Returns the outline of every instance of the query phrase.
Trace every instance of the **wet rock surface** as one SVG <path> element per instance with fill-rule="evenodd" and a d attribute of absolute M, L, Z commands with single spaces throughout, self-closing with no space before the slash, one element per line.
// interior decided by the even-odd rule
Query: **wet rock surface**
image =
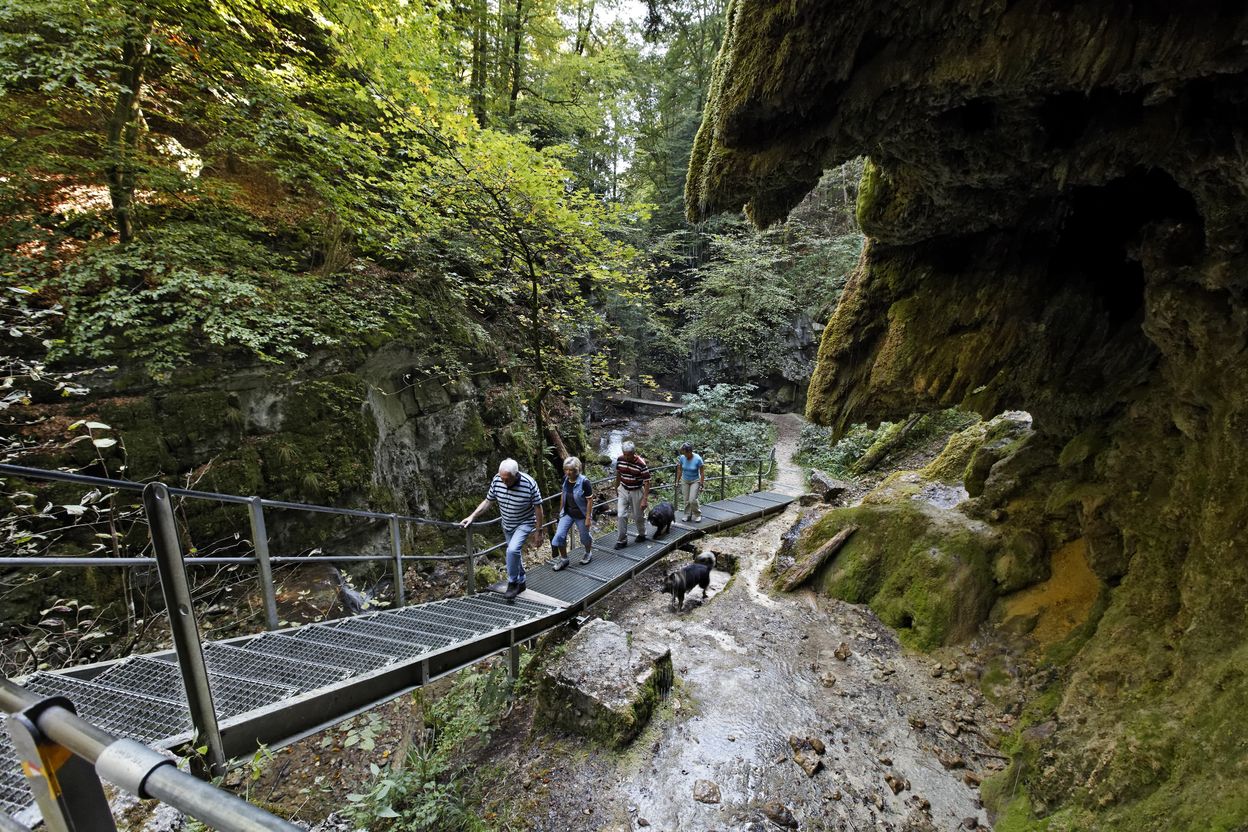
<path fill-rule="evenodd" d="M 670 646 L 676 683 L 648 726 L 623 755 L 592 749 L 573 764 L 561 759 L 525 819 L 534 830 L 645 828 L 658 830 L 873 829 L 955 829 L 967 816 L 987 825 L 976 790 L 963 781 L 965 772 L 983 771 L 991 753 L 977 726 L 951 737 L 939 728 L 941 721 L 967 715 L 977 725 L 995 725 L 996 714 L 977 692 L 947 678 L 932 679 L 928 660 L 904 653 L 893 635 L 867 609 L 802 591 L 778 597 L 760 586 L 760 575 L 798 511 L 794 509 L 735 538 L 741 566 L 730 587 L 682 616 L 666 611 L 655 587 L 662 569 L 652 570 L 611 604 L 610 619 L 636 638 Z M 528 770 L 547 769 L 560 750 L 541 745 L 520 765 Z M 963 755 L 969 768 L 949 771 L 940 762 L 940 755 Z M 819 763 L 811 774 L 794 758 L 799 754 Z M 714 784 L 719 802 L 702 802 L 714 793 L 706 784 Z M 905 788 L 895 794 L 889 775 Z M 845 644 L 844 661 L 834 655 Z"/>

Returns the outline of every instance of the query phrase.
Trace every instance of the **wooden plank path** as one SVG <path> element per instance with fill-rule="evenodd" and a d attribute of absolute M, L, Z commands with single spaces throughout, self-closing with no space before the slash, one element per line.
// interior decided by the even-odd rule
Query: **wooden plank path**
<path fill-rule="evenodd" d="M 701 524 L 676 522 L 662 539 L 653 539 L 654 527 L 647 527 L 648 540 L 615 550 L 615 530 L 595 539 L 593 561 L 584 567 L 577 564 L 581 550 L 571 553 L 572 565 L 556 573 L 548 562 L 527 565 L 527 591 L 510 603 L 492 591 L 204 644 L 211 687 L 227 757 L 250 758 L 260 742 L 272 747 L 292 742 L 563 624 L 662 559 L 685 542 L 782 511 L 795 497 L 773 492 L 758 492 L 704 504 Z M 62 671 L 37 673 L 20 683 L 41 696 L 65 696 L 74 703 L 79 714 L 110 733 L 171 750 L 190 741 L 192 725 L 175 654 L 167 651 Z M 32 826 L 37 814 L 0 715 L 0 810 Z"/>

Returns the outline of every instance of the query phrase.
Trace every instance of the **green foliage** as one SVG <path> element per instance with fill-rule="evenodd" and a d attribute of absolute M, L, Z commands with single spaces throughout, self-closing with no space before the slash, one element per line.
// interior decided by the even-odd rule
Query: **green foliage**
<path fill-rule="evenodd" d="M 672 457 L 681 441 L 690 441 L 705 458 L 750 458 L 767 456 L 771 451 L 772 436 L 770 424 L 749 419 L 750 395 L 754 389 L 751 385 L 718 384 L 711 387 L 701 386 L 697 393 L 686 397 L 684 406 L 680 412 L 688 424 L 688 438 L 672 442 Z"/>
<path fill-rule="evenodd" d="M 719 344 L 728 359 L 731 378 L 763 378 L 775 374 L 795 381 L 809 378 L 810 366 L 794 362 L 790 331 L 799 314 L 826 321 L 845 281 L 860 257 L 863 238 L 848 218 L 849 191 L 835 187 L 852 163 L 830 172 L 787 223 L 762 232 L 746 228 L 739 222 L 723 223 L 720 231 L 706 233 L 707 255 L 704 262 L 691 268 L 692 285 L 680 308 L 689 321 L 682 331 L 688 340 Z"/>
<path fill-rule="evenodd" d="M 448 693 L 430 704 L 423 689 L 413 694 L 426 722 L 403 764 L 384 771 L 374 764 L 371 768 L 376 779 L 367 792 L 349 795 L 351 819 L 363 828 L 456 831 L 482 830 L 487 828 L 477 813 L 475 786 L 471 781 L 471 752 L 480 748 L 503 717 L 509 702 L 511 684 L 501 663 L 487 671 L 463 670 Z"/>
<path fill-rule="evenodd" d="M 853 426 L 838 441 L 833 441 L 834 430 L 808 422 L 803 426 L 798 443 L 798 452 L 794 460 L 802 465 L 822 470 L 837 477 L 852 477 L 852 467 L 878 439 L 881 433 L 888 428 L 889 423 L 884 423 L 874 430 L 861 423 Z"/>

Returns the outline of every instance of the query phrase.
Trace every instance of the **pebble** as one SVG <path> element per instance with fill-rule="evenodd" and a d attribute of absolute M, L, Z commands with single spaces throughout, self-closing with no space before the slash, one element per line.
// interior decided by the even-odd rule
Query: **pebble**
<path fill-rule="evenodd" d="M 838 647 L 834 651 L 834 655 L 837 660 L 845 661 L 853 653 L 846 642 L 841 642 Z"/>
<path fill-rule="evenodd" d="M 762 807 L 762 812 L 772 823 L 783 828 L 790 828 L 794 829 L 798 827 L 798 822 L 787 806 L 775 801 L 770 801 Z"/>
<path fill-rule="evenodd" d="M 962 827 L 973 830 L 979 828 L 978 818 L 974 817 L 967 817 L 962 820 Z"/>
<path fill-rule="evenodd" d="M 950 736 L 957 737 L 960 731 L 960 730 L 957 724 L 947 719 L 941 721 L 941 727 L 944 732 Z"/>
<path fill-rule="evenodd" d="M 711 781 L 700 779 L 695 782 L 693 789 L 693 797 L 696 801 L 707 804 L 717 804 L 721 802 L 721 793 L 717 784 Z"/>
<path fill-rule="evenodd" d="M 890 773 L 885 776 L 885 781 L 895 795 L 910 788 L 909 781 L 894 774 Z"/>
<path fill-rule="evenodd" d="M 955 754 L 946 754 L 942 752 L 937 752 L 938 759 L 944 768 L 949 769 L 955 769 L 964 768 L 966 764 L 964 759 L 960 756 Z"/>
<path fill-rule="evenodd" d="M 650 821 L 646 818 L 640 816 L 637 820 L 638 827 L 646 827 L 650 826 Z"/>

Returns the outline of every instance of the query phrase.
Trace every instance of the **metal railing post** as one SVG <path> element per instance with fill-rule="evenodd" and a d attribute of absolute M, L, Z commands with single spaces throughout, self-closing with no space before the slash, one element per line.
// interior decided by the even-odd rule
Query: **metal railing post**
<path fill-rule="evenodd" d="M 76 714 L 73 704 L 65 697 L 52 697 L 11 716 L 6 721 L 14 746 L 46 827 L 51 832 L 109 832 L 116 828 L 110 808 L 94 766 L 43 733 L 38 726 L 39 713 L 53 704 Z"/>
<path fill-rule="evenodd" d="M 757 491 L 761 492 L 762 488 L 763 468 L 763 457 L 759 457 L 757 460 L 757 468 L 758 478 Z"/>
<path fill-rule="evenodd" d="M 471 595 L 475 593 L 475 555 L 473 537 L 473 531 L 470 523 L 465 532 L 465 566 L 466 570 L 465 579 L 465 595 Z"/>
<path fill-rule="evenodd" d="M 256 555 L 266 619 L 266 627 L 270 632 L 279 628 L 274 581 L 270 560 L 269 543 L 261 498 L 254 496 L 249 499 L 248 504 L 254 550 Z"/>
<path fill-rule="evenodd" d="M 162 483 L 154 482 L 144 486 L 143 500 L 176 652 L 195 732 L 194 747 L 207 749 L 207 774 L 213 777 L 223 775 L 226 770 L 226 762 L 199 632 L 194 613 L 193 602 L 175 522 L 169 488 Z"/>
<path fill-rule="evenodd" d="M 720 500 L 724 499 L 726 495 L 726 459 L 721 459 L 720 491 Z"/>
<path fill-rule="evenodd" d="M 509 678 L 513 683 L 518 680 L 520 673 L 520 644 L 512 644 L 509 649 L 509 653 L 508 674 Z"/>
<path fill-rule="evenodd" d="M 405 607 L 405 591 L 402 558 L 402 545 L 400 524 L 397 515 L 392 513 L 389 517 L 389 523 L 393 561 L 396 607 Z"/>

